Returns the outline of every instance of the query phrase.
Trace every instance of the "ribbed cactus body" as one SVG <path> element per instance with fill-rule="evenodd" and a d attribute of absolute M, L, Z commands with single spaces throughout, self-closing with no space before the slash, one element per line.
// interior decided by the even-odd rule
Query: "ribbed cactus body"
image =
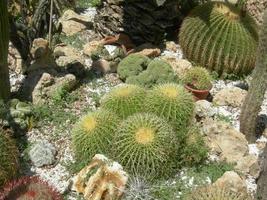
<path fill-rule="evenodd" d="M 160 177 L 160 176 L 168 173 L 172 168 L 173 164 L 176 160 L 173 156 L 179 146 L 174 132 L 171 126 L 164 120 L 160 118 L 153 114 L 142 113 L 138 113 L 129 117 L 121 123 L 116 133 L 113 147 L 112 151 L 114 152 L 116 160 L 132 175 L 141 175 L 151 179 Z"/>
<path fill-rule="evenodd" d="M 83 117 L 75 126 L 72 135 L 72 142 L 76 158 L 80 161 L 84 161 L 85 162 L 91 160 L 95 154 L 107 154 L 110 150 L 110 145 L 118 123 L 119 123 L 119 119 L 113 114 L 107 111 L 103 110 L 99 110 L 93 113 L 90 113 Z"/>
<path fill-rule="evenodd" d="M 1 131 L 0 132 L 0 187 L 5 183 L 10 180 L 14 178 L 18 173 L 18 150 L 14 141 L 6 134 Z"/>
<path fill-rule="evenodd" d="M 183 51 L 186 57 L 196 63 L 212 71 L 216 71 L 221 76 L 223 73 L 241 75 L 250 73 L 253 69 L 255 65 L 258 36 L 255 22 L 250 16 L 241 11 L 236 7 L 228 3 L 216 2 L 209 2 L 195 8 L 191 13 L 184 21 L 180 30 L 179 40 Z"/>

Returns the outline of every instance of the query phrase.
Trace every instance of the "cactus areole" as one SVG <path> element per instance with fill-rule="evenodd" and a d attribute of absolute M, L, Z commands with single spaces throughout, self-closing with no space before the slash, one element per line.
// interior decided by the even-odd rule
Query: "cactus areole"
<path fill-rule="evenodd" d="M 195 8 L 191 13 L 184 21 L 180 30 L 179 40 L 183 51 L 186 57 L 196 63 L 212 71 L 216 71 L 219 75 L 226 74 L 235 74 L 239 76 L 248 74 L 254 69 L 256 58 L 256 52 L 258 40 L 257 26 L 252 18 L 244 12 L 243 12 L 233 5 L 229 3 L 215 2 L 209 2 Z"/>

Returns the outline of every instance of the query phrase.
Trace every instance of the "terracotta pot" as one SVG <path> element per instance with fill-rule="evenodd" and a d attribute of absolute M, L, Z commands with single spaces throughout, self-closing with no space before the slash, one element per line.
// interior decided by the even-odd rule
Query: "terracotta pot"
<path fill-rule="evenodd" d="M 196 101 L 200 100 L 204 100 L 208 97 L 209 93 L 209 92 L 211 88 L 208 90 L 198 90 L 194 89 L 191 87 L 187 85 L 185 85 L 185 88 L 194 95 Z"/>

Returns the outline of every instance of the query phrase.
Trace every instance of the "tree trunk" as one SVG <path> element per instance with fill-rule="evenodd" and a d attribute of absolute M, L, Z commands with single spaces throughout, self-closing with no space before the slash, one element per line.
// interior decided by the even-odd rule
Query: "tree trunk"
<path fill-rule="evenodd" d="M 263 159 L 264 159 L 262 167 L 262 171 L 257 182 L 257 199 L 260 200 L 266 200 L 267 198 L 267 144 L 266 146 L 263 153 Z"/>
<path fill-rule="evenodd" d="M 250 143 L 254 142 L 256 138 L 256 130 L 257 118 L 261 108 L 262 103 L 264 99 L 265 92 L 267 88 L 267 9 L 264 15 L 264 20 L 260 34 L 260 38 L 258 51 L 258 55 L 256 65 L 252 77 L 252 81 L 247 95 L 241 111 L 240 122 L 240 131 L 245 134 L 246 137 L 249 142 Z"/>
<path fill-rule="evenodd" d="M 2 99 L 6 100 L 9 98 L 10 94 L 10 89 L 9 72 L 7 60 L 8 53 L 9 39 L 9 26 L 8 17 L 7 4 L 7 0 L 1 0 L 0 3 L 0 99 Z"/>

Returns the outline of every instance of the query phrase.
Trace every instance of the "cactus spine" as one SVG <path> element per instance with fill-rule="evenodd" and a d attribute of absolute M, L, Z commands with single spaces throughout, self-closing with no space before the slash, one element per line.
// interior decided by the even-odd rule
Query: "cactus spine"
<path fill-rule="evenodd" d="M 220 75 L 224 73 L 232 73 L 237 75 L 248 74 L 253 70 L 255 64 L 258 36 L 254 20 L 236 7 L 228 3 L 216 2 L 210 2 L 196 7 L 184 21 L 181 28 L 179 38 L 181 46 L 187 58 L 202 66 L 215 71 Z"/>
<path fill-rule="evenodd" d="M 240 122 L 240 131 L 245 134 L 249 142 L 255 142 L 255 136 L 257 117 L 264 99 L 264 95 L 267 88 L 267 9 L 264 15 L 264 20 L 260 34 L 260 41 L 258 49 L 256 67 L 253 73 L 250 87 L 241 111 Z"/>
<path fill-rule="evenodd" d="M 7 4 L 7 0 L 1 0 L 0 3 L 0 99 L 8 100 L 10 93 L 9 71 L 8 69 L 7 58 L 8 54 L 9 34 L 9 28 L 8 15 Z"/>

